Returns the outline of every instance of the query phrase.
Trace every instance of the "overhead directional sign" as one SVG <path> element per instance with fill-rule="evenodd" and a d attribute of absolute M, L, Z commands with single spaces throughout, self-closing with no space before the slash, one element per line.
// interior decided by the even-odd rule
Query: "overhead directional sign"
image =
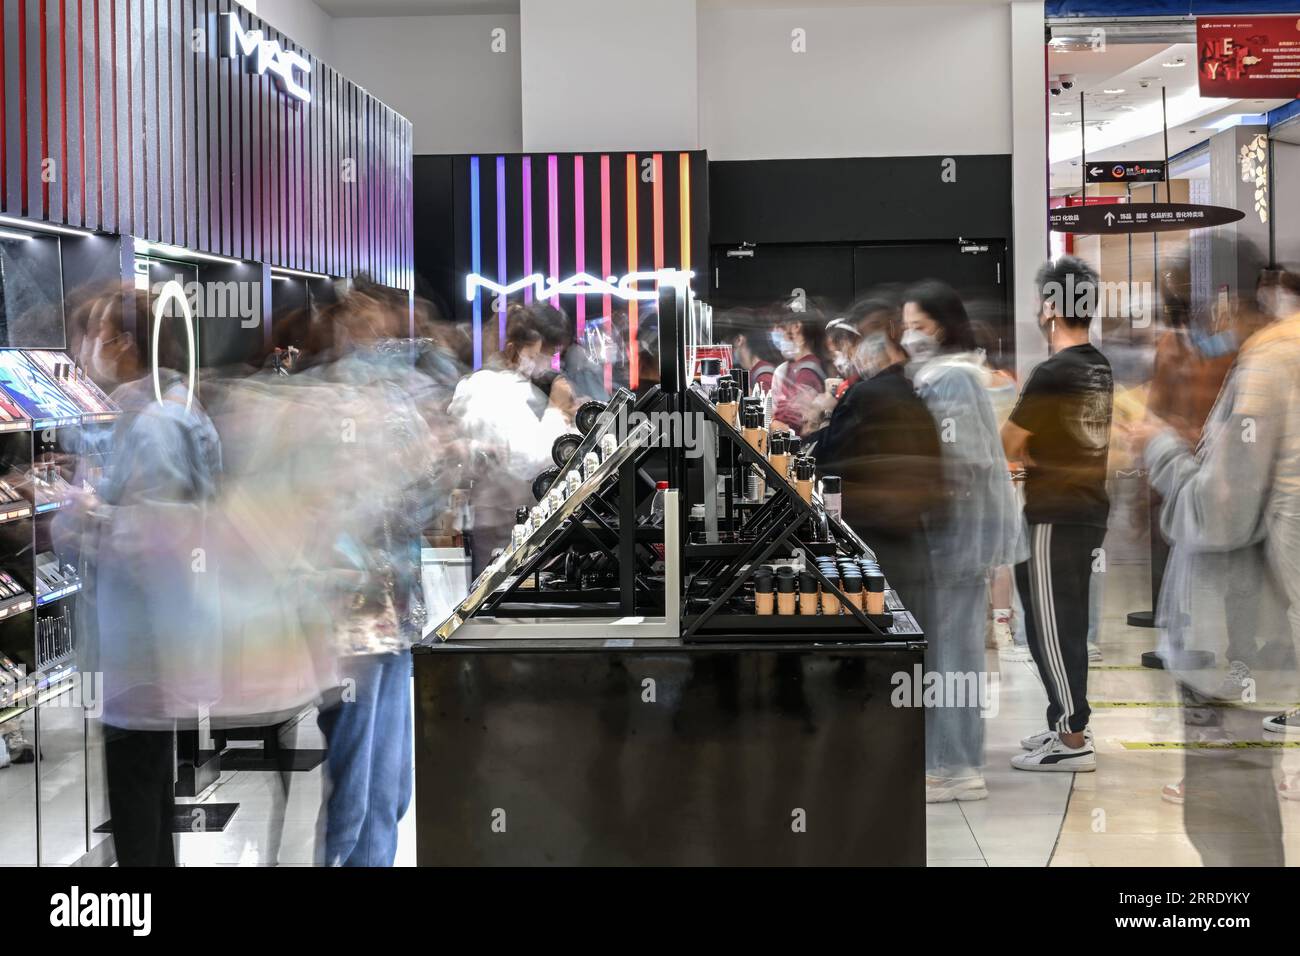
<path fill-rule="evenodd" d="M 1081 234 L 1113 234 L 1159 232 L 1210 227 L 1232 223 L 1244 218 L 1245 212 L 1227 207 L 1191 204 L 1167 203 L 1113 203 L 1095 205 L 1066 207 L 1052 210 L 1049 215 L 1051 231 Z"/>
<path fill-rule="evenodd" d="M 1102 183 L 1162 182 L 1165 178 L 1165 167 L 1163 161 L 1145 162 L 1093 162 L 1089 163 L 1086 172 L 1087 183 Z"/>

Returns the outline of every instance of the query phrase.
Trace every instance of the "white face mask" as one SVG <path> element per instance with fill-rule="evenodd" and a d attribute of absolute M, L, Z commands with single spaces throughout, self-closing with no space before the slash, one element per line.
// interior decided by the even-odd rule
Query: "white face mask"
<path fill-rule="evenodd" d="M 924 363 L 934 357 L 939 352 L 939 341 L 932 335 L 913 328 L 905 331 L 901 339 L 901 344 L 913 361 L 919 363 Z"/>
<path fill-rule="evenodd" d="M 777 329 L 772 332 L 772 339 L 774 344 L 784 358 L 791 361 L 799 357 L 798 349 L 792 339 L 781 330 Z"/>
<path fill-rule="evenodd" d="M 834 360 L 834 365 L 837 372 L 841 377 L 846 377 L 852 370 L 853 366 L 851 360 L 847 357 L 843 355 L 837 355 Z"/>

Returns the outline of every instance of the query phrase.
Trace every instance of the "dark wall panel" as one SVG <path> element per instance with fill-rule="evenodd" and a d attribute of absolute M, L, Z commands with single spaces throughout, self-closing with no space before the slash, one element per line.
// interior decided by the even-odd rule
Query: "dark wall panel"
<path fill-rule="evenodd" d="M 411 123 L 231 0 L 0 0 L 0 211 L 6 214 L 114 232 L 212 253 L 336 275 L 365 271 L 387 285 L 409 288 L 412 280 Z M 280 93 L 270 75 L 256 76 L 234 60 L 219 58 L 218 13 L 234 11 L 246 29 L 259 29 L 313 64 L 306 81 L 314 102 L 300 105 Z"/>
<path fill-rule="evenodd" d="M 940 240 L 959 237 L 1009 238 L 1012 234 L 1010 155 L 955 156 L 955 182 L 942 181 L 944 156 L 709 162 L 709 230 L 711 243 L 806 243 Z"/>

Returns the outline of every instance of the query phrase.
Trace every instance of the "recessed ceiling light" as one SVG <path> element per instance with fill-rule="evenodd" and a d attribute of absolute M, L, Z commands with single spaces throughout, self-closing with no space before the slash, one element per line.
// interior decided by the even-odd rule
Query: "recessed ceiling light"
<path fill-rule="evenodd" d="M 1162 62 L 1162 67 L 1167 68 L 1178 68 L 1186 65 L 1185 59 L 1180 57 L 1174 60 Z"/>
<path fill-rule="evenodd" d="M 1052 111 L 1050 115 L 1057 117 L 1062 117 L 1069 116 L 1073 115 L 1071 111 Z"/>
<path fill-rule="evenodd" d="M 1126 92 L 1124 88 L 1106 88 L 1102 90 L 1104 94 L 1113 95 L 1124 94 L 1122 93 Z"/>

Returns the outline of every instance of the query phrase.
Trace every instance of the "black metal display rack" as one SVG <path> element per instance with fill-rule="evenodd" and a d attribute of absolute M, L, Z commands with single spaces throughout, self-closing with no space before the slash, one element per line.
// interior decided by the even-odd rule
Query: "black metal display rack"
<path fill-rule="evenodd" d="M 686 299 L 669 288 L 660 292 L 660 383 L 636 400 L 625 390 L 618 393 L 575 451 L 556 460 L 560 475 L 538 487 L 553 488 L 604 435 L 636 413 L 660 424 L 691 415 L 703 426 L 694 433 L 708 435 L 705 453 L 683 447 L 660 425 L 576 504 L 531 537 L 530 547 L 505 556 L 482 574 L 451 618 L 434 630 L 445 641 L 470 617 L 506 622 L 662 614 L 679 610 L 674 632 L 684 641 L 698 643 L 745 640 L 792 643 L 918 642 L 925 636 L 897 594 L 886 587 L 884 613 L 868 614 L 816 566 L 815 556 L 874 558 L 869 547 L 844 521 L 826 511 L 818 495 L 806 502 L 794 485 L 721 416 L 703 388 L 686 376 L 682 329 L 689 319 Z M 768 561 L 795 559 L 801 555 L 823 593 L 838 598 L 842 614 L 757 615 L 746 589 L 752 571 Z M 677 517 L 660 528 L 643 526 L 638 520 L 658 477 L 676 491 Z M 708 527 L 670 536 L 664 529 L 689 529 L 692 510 L 712 496 L 720 496 L 721 507 Z M 769 491 L 762 501 L 744 501 L 734 485 L 751 468 Z"/>

